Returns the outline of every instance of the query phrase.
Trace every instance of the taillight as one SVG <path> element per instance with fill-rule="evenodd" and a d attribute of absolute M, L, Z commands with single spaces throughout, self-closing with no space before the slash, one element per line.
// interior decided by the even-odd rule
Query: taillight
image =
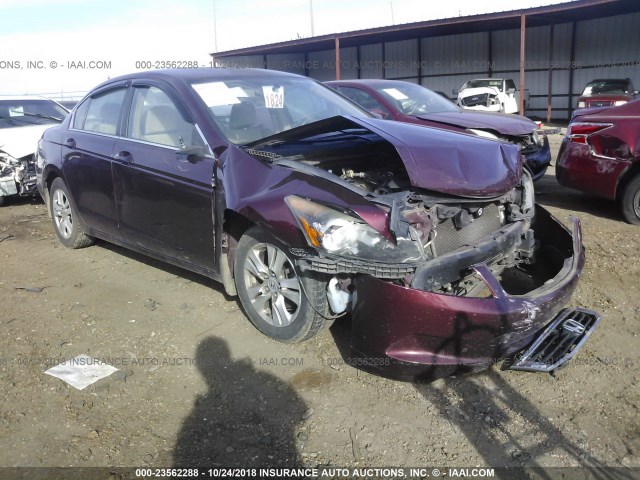
<path fill-rule="evenodd" d="M 575 143 L 579 143 L 586 144 L 588 136 L 612 126 L 611 124 L 593 123 L 583 123 L 574 123 L 570 124 L 567 130 L 566 134 L 570 141 Z"/>

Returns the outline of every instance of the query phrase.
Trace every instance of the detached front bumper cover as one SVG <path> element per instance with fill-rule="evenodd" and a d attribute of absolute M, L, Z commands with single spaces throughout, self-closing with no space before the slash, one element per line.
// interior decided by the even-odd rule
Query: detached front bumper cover
<path fill-rule="evenodd" d="M 511 365 L 505 365 L 506 369 L 534 372 L 546 372 L 551 373 L 563 366 L 574 357 L 601 321 L 600 315 L 593 311 L 580 308 L 570 308 L 561 311 L 526 351 L 516 357 Z"/>

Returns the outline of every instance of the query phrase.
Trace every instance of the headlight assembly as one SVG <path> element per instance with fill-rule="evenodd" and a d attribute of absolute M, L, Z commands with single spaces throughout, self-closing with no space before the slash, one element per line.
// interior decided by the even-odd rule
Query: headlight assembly
<path fill-rule="evenodd" d="M 285 202 L 293 214 L 309 245 L 323 250 L 328 253 L 367 260 L 390 263 L 406 263 L 419 261 L 422 256 L 417 243 L 410 239 L 398 238 L 396 245 L 378 233 L 375 229 L 359 218 L 351 216 L 325 206 L 294 195 L 285 197 Z"/>
<path fill-rule="evenodd" d="M 532 139 L 535 145 L 542 147 L 544 144 L 544 134 L 539 134 L 537 130 L 534 130 L 532 135 Z"/>

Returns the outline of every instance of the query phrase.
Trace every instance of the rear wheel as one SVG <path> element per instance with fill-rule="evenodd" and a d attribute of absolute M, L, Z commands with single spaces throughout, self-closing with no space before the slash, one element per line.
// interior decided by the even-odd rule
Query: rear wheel
<path fill-rule="evenodd" d="M 628 182 L 624 188 L 621 199 L 622 212 L 626 221 L 632 224 L 640 225 L 640 174 L 635 176 L 632 180 Z"/>
<path fill-rule="evenodd" d="M 258 227 L 253 227 L 244 234 L 238 244 L 235 257 L 234 274 L 237 292 L 245 313 L 256 328 L 266 335 L 279 341 L 291 343 L 298 342 L 311 338 L 323 327 L 329 314 L 326 292 L 327 282 L 308 274 L 300 274 L 295 267 L 293 262 L 286 253 L 286 247 L 282 245 L 263 229 Z"/>
<path fill-rule="evenodd" d="M 50 198 L 49 205 L 54 228 L 59 239 L 64 246 L 74 249 L 87 247 L 93 243 L 93 238 L 87 235 L 79 218 L 77 211 L 66 186 L 64 182 L 61 178 L 56 178 L 52 183 L 50 190 Z"/>

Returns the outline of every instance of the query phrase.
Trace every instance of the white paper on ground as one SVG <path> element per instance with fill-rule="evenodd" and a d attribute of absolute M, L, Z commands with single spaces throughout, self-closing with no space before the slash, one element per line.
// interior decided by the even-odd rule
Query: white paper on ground
<path fill-rule="evenodd" d="M 112 374 L 119 370 L 116 368 L 84 354 L 82 354 L 65 361 L 45 371 L 44 373 L 60 379 L 77 389 L 82 390 L 95 382 Z"/>

